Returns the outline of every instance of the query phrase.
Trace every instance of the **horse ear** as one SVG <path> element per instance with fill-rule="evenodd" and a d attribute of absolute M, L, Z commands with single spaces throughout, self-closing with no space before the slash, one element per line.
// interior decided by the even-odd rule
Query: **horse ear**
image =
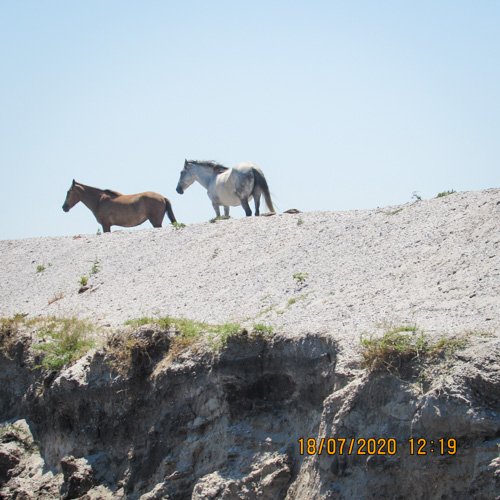
<path fill-rule="evenodd" d="M 76 179 L 73 179 L 72 184 L 72 186 L 75 186 L 76 181 L 74 180 Z"/>
<path fill-rule="evenodd" d="M 220 174 L 226 171 L 227 170 L 226 168 L 221 166 L 218 166 L 214 168 L 214 171 L 218 174 Z"/>

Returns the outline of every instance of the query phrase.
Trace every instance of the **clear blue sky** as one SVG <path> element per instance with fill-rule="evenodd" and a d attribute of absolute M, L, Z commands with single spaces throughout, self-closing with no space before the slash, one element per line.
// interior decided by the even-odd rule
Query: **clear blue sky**
<path fill-rule="evenodd" d="M 446 189 L 473 190 L 500 186 L 500 2 L 492 0 L 464 1 L 209 1 L 34 1 L 3 0 L 0 4 L 0 239 L 96 232 L 98 224 L 86 207 L 80 204 L 67 214 L 60 209 L 71 180 L 128 193 L 153 190 L 170 197 L 178 220 L 187 223 L 209 220 L 214 214 L 209 200 L 201 185 L 191 186 L 182 197 L 174 191 L 185 158 L 217 160 L 229 166 L 248 159 L 262 165 L 279 209 L 299 208 L 305 211 L 368 208 L 410 201 L 413 190 L 426 199 Z M 243 216 L 242 208 L 232 208 L 232 215 Z"/>

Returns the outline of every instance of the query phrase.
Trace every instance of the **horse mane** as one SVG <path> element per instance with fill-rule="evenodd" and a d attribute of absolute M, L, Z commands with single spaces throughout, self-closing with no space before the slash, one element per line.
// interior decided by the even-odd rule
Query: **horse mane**
<path fill-rule="evenodd" d="M 106 189 L 102 191 L 107 195 L 114 198 L 122 195 L 123 194 L 114 190 Z"/>
<path fill-rule="evenodd" d="M 204 161 L 198 160 L 191 160 L 188 162 L 193 164 L 210 167 L 215 170 L 221 171 L 222 170 L 229 170 L 229 168 L 217 162 L 210 160 L 202 160 Z"/>
<path fill-rule="evenodd" d="M 114 190 L 108 189 L 103 189 L 91 186 L 75 181 L 75 184 L 83 187 L 87 189 L 103 193 L 113 198 L 120 196 L 123 194 L 119 192 Z"/>

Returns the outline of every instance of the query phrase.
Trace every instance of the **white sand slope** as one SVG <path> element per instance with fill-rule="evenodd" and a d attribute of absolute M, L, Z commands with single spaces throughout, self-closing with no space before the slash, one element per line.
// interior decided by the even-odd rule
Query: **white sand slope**
<path fill-rule="evenodd" d="M 131 317 L 172 315 L 217 323 L 235 321 L 245 324 L 268 323 L 285 336 L 309 333 L 330 334 L 349 343 L 358 343 L 360 333 L 375 331 L 386 324 L 416 324 L 429 333 L 438 335 L 473 330 L 500 332 L 500 188 L 482 191 L 457 193 L 446 197 L 381 209 L 343 212 L 316 212 L 195 224 L 179 230 L 170 227 L 131 232 L 117 231 L 110 234 L 0 241 L 0 314 L 4 316 L 18 312 L 32 315 L 74 315 L 91 318 L 102 325 L 118 326 Z M 89 276 L 90 289 L 79 295 L 79 278 Z M 96 258 L 101 269 L 90 277 L 90 272 Z M 38 263 L 47 267 L 41 272 L 35 271 Z M 303 283 L 293 275 L 302 272 Z"/>

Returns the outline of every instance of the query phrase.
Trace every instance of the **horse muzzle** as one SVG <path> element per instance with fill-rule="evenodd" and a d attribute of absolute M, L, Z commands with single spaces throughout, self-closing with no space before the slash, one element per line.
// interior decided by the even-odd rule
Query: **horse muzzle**
<path fill-rule="evenodd" d="M 184 193 L 184 191 L 182 187 L 178 185 L 176 189 L 177 193 L 182 194 Z"/>
<path fill-rule="evenodd" d="M 66 204 L 62 206 L 63 211 L 65 212 L 69 212 L 69 208 Z"/>

